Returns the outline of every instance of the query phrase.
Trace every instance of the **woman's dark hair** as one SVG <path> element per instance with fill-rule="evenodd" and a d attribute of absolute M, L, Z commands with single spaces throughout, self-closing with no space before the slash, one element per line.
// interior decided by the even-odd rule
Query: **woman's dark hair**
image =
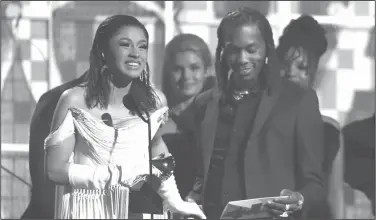
<path fill-rule="evenodd" d="M 99 26 L 96 32 L 90 54 L 90 65 L 86 79 L 86 90 L 85 99 L 86 105 L 90 108 L 98 107 L 103 108 L 107 108 L 111 91 L 110 80 L 112 74 L 107 71 L 103 71 L 105 64 L 103 52 L 108 46 L 109 41 L 122 27 L 127 26 L 137 27 L 142 29 L 148 41 L 149 41 L 149 35 L 144 25 L 138 20 L 135 17 L 127 15 L 114 15 L 104 20 Z M 146 69 L 141 73 L 141 77 L 132 80 L 132 84 L 129 93 L 135 101 L 138 108 L 149 110 L 156 110 L 158 103 L 158 97 L 150 84 L 150 76 L 148 63 L 146 65 Z M 129 109 L 134 112 L 136 109 Z"/>
<path fill-rule="evenodd" d="M 203 39 L 196 35 L 192 34 L 179 34 L 172 39 L 167 45 L 165 50 L 164 61 L 162 71 L 162 91 L 166 96 L 167 100 L 171 100 L 168 98 L 172 95 L 170 90 L 169 77 L 171 77 L 171 70 L 174 58 L 178 52 L 191 51 L 198 55 L 202 61 L 204 65 L 205 70 L 208 70 L 212 65 L 212 56 L 207 44 L 205 43 Z M 214 84 L 209 80 L 213 78 L 209 78 L 205 81 L 204 90 L 208 89 L 208 84 Z"/>
<path fill-rule="evenodd" d="M 222 56 L 225 43 L 226 39 L 228 39 L 235 30 L 237 28 L 244 25 L 250 25 L 255 24 L 258 28 L 265 42 L 266 48 L 266 56 L 268 59 L 268 63 L 264 65 L 260 79 L 264 83 L 267 78 L 267 74 L 279 74 L 279 66 L 274 43 L 273 37 L 273 33 L 269 22 L 263 14 L 256 10 L 246 7 L 242 7 L 227 14 L 222 20 L 219 26 L 217 31 L 218 43 L 216 50 L 216 62 L 215 67 L 216 69 L 217 79 L 220 89 L 224 90 L 227 86 L 228 82 L 228 72 L 230 68 L 223 58 Z"/>
<path fill-rule="evenodd" d="M 312 66 L 314 61 L 318 61 L 320 57 L 324 54 L 327 49 L 328 44 L 327 40 L 325 36 L 325 31 L 323 27 L 312 17 L 308 15 L 303 15 L 298 18 L 291 20 L 289 24 L 285 28 L 282 35 L 279 39 L 279 44 L 277 48 L 277 55 L 281 62 L 291 61 L 295 57 L 286 57 L 286 53 L 292 48 L 298 49 L 302 49 L 307 55 L 308 65 Z M 290 55 L 293 56 L 294 54 Z"/>

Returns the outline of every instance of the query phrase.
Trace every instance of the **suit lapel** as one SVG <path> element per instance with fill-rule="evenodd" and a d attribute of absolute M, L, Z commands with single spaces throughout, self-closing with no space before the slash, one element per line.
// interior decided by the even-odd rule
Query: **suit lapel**
<path fill-rule="evenodd" d="M 218 105 L 219 97 L 220 96 L 213 95 L 213 98 L 211 99 L 207 105 L 205 112 L 205 116 L 203 121 L 201 125 L 201 144 L 203 152 L 203 156 L 205 172 L 205 176 L 207 174 L 214 145 L 214 141 L 216 130 L 219 111 Z"/>
<path fill-rule="evenodd" d="M 280 95 L 281 91 L 281 82 L 279 77 L 270 77 L 269 80 L 269 88 L 265 91 L 263 92 L 261 100 L 256 114 L 254 123 L 250 138 L 252 140 L 260 131 L 266 121 L 270 115 L 270 114 Z"/>
<path fill-rule="evenodd" d="M 200 137 L 203 155 L 204 167 L 204 176 L 208 175 L 207 174 L 214 145 L 214 140 L 216 132 L 218 118 L 219 112 L 219 108 L 218 104 L 220 96 L 214 91 L 213 97 L 208 103 L 205 112 L 205 116 L 200 128 L 201 132 L 201 139 Z M 269 82 L 269 88 L 263 93 L 261 101 L 257 111 L 255 120 L 250 139 L 253 139 L 260 131 L 262 127 L 270 115 L 280 95 L 281 91 L 281 82 L 279 76 L 275 77 L 270 77 Z"/>

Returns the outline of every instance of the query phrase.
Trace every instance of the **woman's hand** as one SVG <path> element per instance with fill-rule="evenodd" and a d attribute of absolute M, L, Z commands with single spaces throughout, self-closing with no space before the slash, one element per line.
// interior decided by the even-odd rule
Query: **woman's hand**
<path fill-rule="evenodd" d="M 303 205 L 304 199 L 301 193 L 292 191 L 287 189 L 285 189 L 281 191 L 280 196 L 284 196 L 284 198 L 275 199 L 267 202 L 263 205 L 264 210 L 268 212 L 274 216 L 279 217 L 277 216 L 284 217 L 288 217 L 290 214 L 295 212 L 301 210 Z"/>
<path fill-rule="evenodd" d="M 187 217 L 190 217 L 202 219 L 206 219 L 206 217 L 199 205 L 193 202 L 187 202 L 183 201 L 178 207 L 177 206 L 175 211 L 174 209 L 174 213 Z"/>

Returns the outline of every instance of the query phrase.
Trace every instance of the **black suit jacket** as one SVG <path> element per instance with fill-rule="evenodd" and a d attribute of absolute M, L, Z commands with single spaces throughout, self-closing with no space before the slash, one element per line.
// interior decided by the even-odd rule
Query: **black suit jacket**
<path fill-rule="evenodd" d="M 54 200 L 55 188 L 53 183 L 45 178 L 44 173 L 44 140 L 49 135 L 51 123 L 56 106 L 63 92 L 82 83 L 86 74 L 83 74 L 80 78 L 70 81 L 44 93 L 39 100 L 34 111 L 30 126 L 29 149 L 29 167 L 32 184 L 31 195 L 31 200 L 28 207 L 22 217 L 23 218 L 53 218 L 54 210 Z"/>
<path fill-rule="evenodd" d="M 330 203 L 331 199 L 327 196 L 332 196 L 337 197 L 337 191 L 330 186 L 336 183 L 331 183 L 330 180 L 333 171 L 332 169 L 334 160 L 338 153 L 340 145 L 340 126 L 338 122 L 331 118 L 327 116 L 322 116 L 324 123 L 324 143 L 325 147 L 324 152 L 324 157 L 323 168 L 324 174 L 325 190 L 327 197 L 321 202 L 315 205 L 308 213 L 307 217 L 314 219 L 332 219 L 335 215 L 335 204 Z"/>
<path fill-rule="evenodd" d="M 315 204 L 325 197 L 323 169 L 323 162 L 324 158 L 323 121 L 320 114 L 317 96 L 313 90 L 304 91 L 294 84 L 277 76 L 271 76 L 268 80 L 268 88 L 263 95 L 256 116 L 253 129 L 248 140 L 245 155 L 245 164 L 246 198 L 254 198 L 272 196 L 278 196 L 282 189 L 289 189 L 301 192 L 304 197 L 303 215 Z M 195 118 L 197 124 L 196 135 L 198 141 L 200 165 L 195 185 L 188 196 L 200 203 L 204 200 L 203 195 L 205 188 L 210 186 L 205 185 L 211 156 L 218 117 L 220 94 L 217 89 L 213 89 L 198 95 L 194 103 Z M 238 129 L 234 126 L 233 130 Z"/>
<path fill-rule="evenodd" d="M 365 119 L 348 124 L 343 130 L 345 154 L 344 167 L 344 179 L 350 186 L 363 192 L 371 200 L 373 213 L 375 213 L 375 114 L 373 116 Z"/>

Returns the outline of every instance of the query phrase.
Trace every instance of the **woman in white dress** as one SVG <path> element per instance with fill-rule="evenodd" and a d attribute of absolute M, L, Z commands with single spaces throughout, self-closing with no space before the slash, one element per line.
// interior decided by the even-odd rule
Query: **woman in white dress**
<path fill-rule="evenodd" d="M 50 135 L 45 139 L 46 162 L 46 173 L 48 178 L 57 184 L 55 208 L 55 218 L 88 219 L 86 218 L 113 219 L 128 218 L 128 192 L 149 179 L 149 157 L 148 126 L 137 113 L 139 109 L 150 113 L 152 144 L 151 154 L 153 158 L 153 187 L 163 199 L 165 207 L 171 212 L 201 218 L 206 217 L 196 203 L 184 202 L 178 192 L 173 173 L 173 159 L 159 136 L 155 135 L 160 125 L 164 122 L 167 113 L 166 100 L 162 93 L 153 89 L 149 82 L 149 69 L 147 64 L 148 44 L 148 33 L 145 27 L 134 17 L 125 15 L 116 15 L 108 18 L 100 24 L 96 32 L 90 55 L 90 67 L 85 83 L 64 92 L 58 103 L 53 117 Z M 128 106 L 123 106 L 123 99 L 126 95 L 133 102 Z"/>

